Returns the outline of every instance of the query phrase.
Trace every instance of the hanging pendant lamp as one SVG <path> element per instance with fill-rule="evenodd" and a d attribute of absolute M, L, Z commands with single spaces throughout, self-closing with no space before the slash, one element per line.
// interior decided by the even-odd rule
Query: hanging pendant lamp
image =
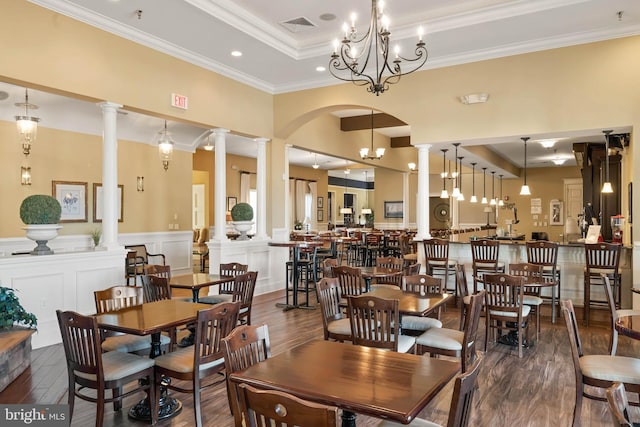
<path fill-rule="evenodd" d="M 440 149 L 443 153 L 443 169 L 442 176 L 443 188 L 440 197 L 441 198 L 445 199 L 449 197 L 448 192 L 446 188 L 446 179 L 447 175 L 446 168 L 446 153 L 449 149 Z"/>
<path fill-rule="evenodd" d="M 492 176 L 492 196 L 489 204 L 492 206 L 494 206 L 497 204 L 495 196 L 495 171 L 493 171 L 491 172 Z"/>
<path fill-rule="evenodd" d="M 455 164 L 455 173 L 452 177 L 456 179 L 454 181 L 453 190 L 451 196 L 454 198 L 458 198 L 460 195 L 460 191 L 458 181 L 458 158 L 457 153 L 459 144 L 461 143 L 453 143 L 455 150 L 454 160 Z"/>
<path fill-rule="evenodd" d="M 469 203 L 477 203 L 477 198 L 475 192 L 475 166 L 477 163 L 475 162 L 473 162 L 471 163 L 472 167 L 472 195 L 469 201 L 471 202 Z"/>
<path fill-rule="evenodd" d="M 500 181 L 500 197 L 498 201 L 498 206 L 502 207 L 503 206 L 504 206 L 503 194 L 502 189 L 503 191 L 503 174 L 501 174 L 499 175 Z"/>
<path fill-rule="evenodd" d="M 464 157 L 460 156 L 462 157 L 457 158 L 459 159 L 460 167 L 458 175 L 459 183 L 459 189 L 460 187 L 459 194 L 457 200 L 460 201 L 464 201 L 465 199 L 462 190 L 462 161 Z"/>
<path fill-rule="evenodd" d="M 527 184 L 527 141 L 531 138 L 527 137 L 523 137 L 521 138 L 524 142 L 524 175 L 523 184 L 520 191 L 520 195 L 528 196 L 532 194 L 531 193 L 528 185 Z"/>
<path fill-rule="evenodd" d="M 486 197 L 486 167 L 483 167 L 483 196 L 480 203 L 485 205 L 489 202 L 488 201 Z"/>
<path fill-rule="evenodd" d="M 602 188 L 601 192 L 606 194 L 613 193 L 612 185 L 611 185 L 609 173 L 609 136 L 612 132 L 612 130 L 606 130 L 602 132 L 605 134 L 606 163 L 605 164 L 605 181 Z"/>

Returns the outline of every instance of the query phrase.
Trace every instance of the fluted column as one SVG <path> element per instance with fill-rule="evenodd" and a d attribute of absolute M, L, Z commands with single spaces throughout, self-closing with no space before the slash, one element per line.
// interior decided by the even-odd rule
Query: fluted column
<path fill-rule="evenodd" d="M 431 238 L 430 232 L 429 215 L 429 150 L 432 145 L 430 144 L 423 144 L 415 146 L 418 150 L 418 186 L 417 209 L 417 234 L 415 237 L 416 240 L 422 240 Z"/>
<path fill-rule="evenodd" d="M 103 102 L 98 104 L 102 110 L 103 116 L 103 149 L 102 172 L 102 246 L 110 250 L 121 249 L 122 247 L 118 242 L 118 221 L 117 176 L 118 167 L 117 160 L 118 145 L 117 136 L 117 111 L 122 105 L 110 102 Z"/>
<path fill-rule="evenodd" d="M 270 140 L 266 138 L 259 138 L 255 139 L 258 145 L 257 167 L 256 190 L 257 194 L 256 233 L 255 240 L 261 240 L 270 239 L 266 232 L 267 202 L 266 204 L 267 184 L 266 157 L 266 143 Z"/>
<path fill-rule="evenodd" d="M 214 236 L 212 240 L 219 241 L 227 240 L 226 233 L 226 135 L 230 130 L 219 128 L 213 131 L 214 136 L 215 158 L 215 187 L 214 222 L 215 220 Z"/>

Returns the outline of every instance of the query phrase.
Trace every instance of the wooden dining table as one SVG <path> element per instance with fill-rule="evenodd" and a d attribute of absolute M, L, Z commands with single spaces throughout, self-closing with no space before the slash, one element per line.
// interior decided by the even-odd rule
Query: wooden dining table
<path fill-rule="evenodd" d="M 633 338 L 640 341 L 640 311 L 636 312 L 629 311 L 625 314 L 619 315 L 614 325 L 619 334 Z"/>
<path fill-rule="evenodd" d="M 180 289 L 188 289 L 192 291 L 192 298 L 193 302 L 199 302 L 199 293 L 202 288 L 221 284 L 233 280 L 233 276 L 222 276 L 218 274 L 195 273 L 193 274 L 188 274 L 172 276 L 170 280 L 170 287 Z"/>
<path fill-rule="evenodd" d="M 96 315 L 97 322 L 99 328 L 117 332 L 139 335 L 151 335 L 152 343 L 149 358 L 155 358 L 161 354 L 160 341 L 161 332 L 189 323 L 196 322 L 198 310 L 207 309 L 212 305 L 167 299 L 133 306 L 111 312 Z M 159 419 L 169 418 L 178 414 L 182 408 L 181 402 L 170 396 L 166 387 L 161 387 L 159 411 Z M 131 408 L 128 415 L 133 419 L 150 421 L 151 417 L 147 397 Z"/>
<path fill-rule="evenodd" d="M 397 299 L 399 302 L 398 308 L 400 315 L 427 316 L 445 304 L 453 295 L 446 293 L 439 294 L 439 293 L 421 295 L 416 293 L 403 291 L 399 288 L 395 289 L 388 287 L 380 287 L 361 295 L 370 295 L 387 299 Z"/>
<path fill-rule="evenodd" d="M 400 270 L 393 268 L 373 266 L 365 266 L 363 267 L 358 267 L 360 270 L 362 278 L 364 279 L 366 292 L 369 292 L 371 289 L 371 284 L 373 279 L 383 279 L 395 276 L 400 276 L 404 273 Z"/>
<path fill-rule="evenodd" d="M 246 383 L 261 389 L 271 389 L 289 393 L 306 400 L 328 405 L 334 405 L 342 409 L 342 427 L 355 427 L 356 413 L 387 419 L 406 424 L 410 422 L 456 374 L 460 367 L 460 363 L 446 360 L 426 357 L 337 342 L 316 340 L 311 341 L 278 354 L 243 371 L 229 375 L 230 381 L 237 383 Z"/>

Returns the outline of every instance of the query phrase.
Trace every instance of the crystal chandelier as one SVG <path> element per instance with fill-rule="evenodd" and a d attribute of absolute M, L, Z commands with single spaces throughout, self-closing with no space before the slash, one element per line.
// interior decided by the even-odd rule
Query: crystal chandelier
<path fill-rule="evenodd" d="M 418 41 L 415 48 L 415 58 L 408 58 L 401 56 L 398 44 L 394 48 L 393 59 L 389 59 L 390 51 L 390 43 L 389 18 L 383 13 L 384 1 L 372 0 L 371 15 L 369 27 L 364 34 L 360 35 L 355 27 L 356 16 L 352 13 L 350 27 L 346 22 L 343 26 L 344 35 L 342 41 L 334 40 L 334 48 L 329 63 L 329 70 L 334 77 L 344 81 L 350 81 L 359 86 L 368 86 L 367 91 L 378 95 L 389 89 L 389 85 L 398 83 L 402 75 L 413 73 L 424 65 L 428 57 L 428 53 L 422 38 L 422 28 L 418 28 Z M 403 64 L 407 64 L 407 68 L 403 70 Z"/>
<path fill-rule="evenodd" d="M 165 171 L 168 170 L 170 160 L 172 160 L 173 151 L 174 147 L 174 142 L 172 138 L 170 133 L 167 128 L 167 124 L 166 119 L 164 123 L 164 128 L 160 130 L 157 134 L 157 141 L 159 152 L 160 157 Z"/>
<path fill-rule="evenodd" d="M 25 102 L 15 103 L 14 105 L 18 107 L 24 107 L 25 111 L 24 115 L 15 116 L 18 134 L 22 144 L 23 152 L 27 157 L 30 153 L 31 143 L 35 142 L 39 118 L 34 117 L 29 115 L 29 110 L 39 109 L 37 105 L 29 103 L 28 96 L 28 90 L 25 88 Z"/>
<path fill-rule="evenodd" d="M 374 150 L 373 145 L 374 116 L 374 113 L 372 109 L 371 114 L 371 150 L 368 148 L 361 148 L 359 152 L 360 152 L 360 157 L 364 160 L 379 160 L 384 156 L 385 152 L 385 148 L 381 147 Z"/>

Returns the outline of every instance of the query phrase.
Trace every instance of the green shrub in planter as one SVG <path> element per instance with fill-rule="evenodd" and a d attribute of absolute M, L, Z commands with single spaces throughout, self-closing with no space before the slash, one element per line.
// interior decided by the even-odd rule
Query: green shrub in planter
<path fill-rule="evenodd" d="M 10 328 L 15 324 L 33 328 L 37 327 L 37 320 L 36 316 L 25 311 L 20 302 L 13 289 L 4 287 L 0 287 L 0 329 L 6 329 Z"/>
<path fill-rule="evenodd" d="M 59 202 L 54 197 L 46 195 L 31 195 L 24 199 L 20 207 L 20 217 L 23 222 L 28 225 L 35 224 L 56 224 L 59 222 L 61 215 L 61 207 Z"/>
<path fill-rule="evenodd" d="M 237 203 L 231 210 L 231 216 L 233 221 L 251 221 L 253 218 L 253 208 L 247 203 Z"/>

